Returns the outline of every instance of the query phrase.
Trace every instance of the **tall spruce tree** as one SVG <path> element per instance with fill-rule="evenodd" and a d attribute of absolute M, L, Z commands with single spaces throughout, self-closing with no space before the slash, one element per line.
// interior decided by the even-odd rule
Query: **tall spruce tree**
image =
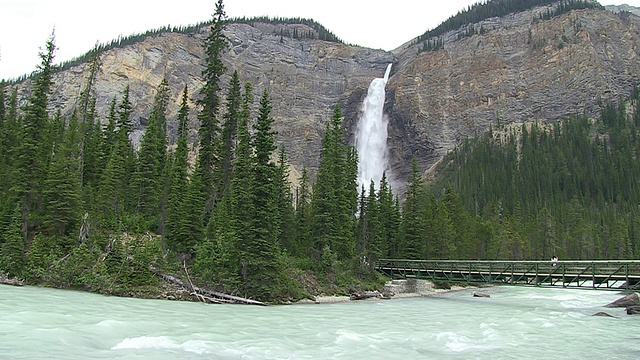
<path fill-rule="evenodd" d="M 303 167 L 298 188 L 296 189 L 295 204 L 295 227 L 296 241 L 291 244 L 290 253 L 294 256 L 300 258 L 308 258 L 311 254 L 312 246 L 311 223 L 311 199 L 312 191 L 308 171 L 306 167 Z"/>
<path fill-rule="evenodd" d="M 275 164 L 271 161 L 271 157 L 276 148 L 274 137 L 276 133 L 272 129 L 273 118 L 271 116 L 272 107 L 266 89 L 261 96 L 257 119 L 254 124 L 255 135 L 252 142 L 255 153 L 255 166 L 252 177 L 254 181 L 252 190 L 254 203 L 254 215 L 250 226 L 251 235 L 250 242 L 244 250 L 245 255 L 247 279 L 245 285 L 249 292 L 260 299 L 270 299 L 280 290 L 283 282 L 282 267 L 280 263 L 280 251 L 279 240 L 281 229 L 280 209 L 278 207 L 277 169 Z"/>
<path fill-rule="evenodd" d="M 427 199 L 426 188 L 420 172 L 419 171 L 417 161 L 414 157 L 412 164 L 412 173 L 409 179 L 406 192 L 406 197 L 403 208 L 402 215 L 401 230 L 402 244 L 399 255 L 404 258 L 415 259 L 428 258 L 434 254 L 426 254 L 425 243 L 427 232 L 426 222 L 427 218 L 426 207 Z"/>
<path fill-rule="evenodd" d="M 95 93 L 95 84 L 100 71 L 101 64 L 97 44 L 91 53 L 87 68 L 89 68 L 84 87 L 81 92 L 78 107 L 78 120 L 80 124 L 81 139 L 80 150 L 80 169 L 81 177 L 80 182 L 83 189 L 83 197 L 85 202 L 91 202 L 93 199 L 93 190 L 97 187 L 100 176 L 101 166 L 102 131 L 96 113 L 96 105 L 97 97 Z"/>
<path fill-rule="evenodd" d="M 222 196 L 228 187 L 231 179 L 232 165 L 237 138 L 239 117 L 241 116 L 242 108 L 242 104 L 241 87 L 237 71 L 234 71 L 229 84 L 226 101 L 226 109 L 223 117 L 224 121 L 222 125 L 220 155 L 220 169 L 219 173 L 220 177 L 215 185 L 218 196 Z"/>
<path fill-rule="evenodd" d="M 44 185 L 43 195 L 44 199 L 44 218 L 45 224 L 55 229 L 54 235 L 62 237 L 77 229 L 77 224 L 81 217 L 80 213 L 81 191 L 80 181 L 81 175 L 79 164 L 80 160 L 80 137 L 78 120 L 76 111 L 74 111 L 64 132 L 62 143 L 56 146 Z"/>
<path fill-rule="evenodd" d="M 354 163 L 353 150 L 344 144 L 344 131 L 341 126 L 343 118 L 340 106 L 335 105 L 331 120 L 327 123 L 322 144 L 321 159 L 312 198 L 312 212 L 313 226 L 312 235 L 314 239 L 314 257 L 318 259 L 323 258 L 328 259 L 335 258 L 339 260 L 352 259 L 355 252 L 355 217 L 358 201 L 357 194 L 356 175 L 352 169 L 358 165 Z"/>
<path fill-rule="evenodd" d="M 2 128 L 0 128 L 0 136 L 2 155 L 0 158 L 0 191 L 3 195 L 0 199 L 0 226 L 8 225 L 12 220 L 14 210 L 18 201 L 18 196 L 17 191 L 20 187 L 14 186 L 15 181 L 18 172 L 17 159 L 17 152 L 20 145 L 18 140 L 21 136 L 21 125 L 18 118 L 17 111 L 17 91 L 15 88 L 10 95 L 5 118 Z"/>
<path fill-rule="evenodd" d="M 295 217 L 293 205 L 293 196 L 291 190 L 291 185 L 289 181 L 289 166 L 284 145 L 282 145 L 279 150 L 276 174 L 274 181 L 276 189 L 276 200 L 279 211 L 281 227 L 280 244 L 283 249 L 290 250 L 294 245 L 296 236 L 294 222 Z"/>
<path fill-rule="evenodd" d="M 397 202 L 395 201 L 393 192 L 387 180 L 386 173 L 383 173 L 383 176 L 380 182 L 380 188 L 378 193 L 379 211 L 379 219 L 382 233 L 380 246 L 381 256 L 393 258 L 396 258 L 399 248 L 398 242 L 400 222 L 401 217 L 400 210 L 397 206 Z"/>
<path fill-rule="evenodd" d="M 29 237 L 37 222 L 33 213 L 40 210 L 42 189 L 49 159 L 50 149 L 47 145 L 45 130 L 49 121 L 47 110 L 49 95 L 52 85 L 53 63 L 55 48 L 55 37 L 53 32 L 46 43 L 44 51 L 39 54 L 41 61 L 33 83 L 33 91 L 23 109 L 24 113 L 24 122 L 22 129 L 21 143 L 15 154 L 17 154 L 17 177 L 14 187 L 20 198 L 22 211 L 22 229 L 24 237 Z"/>
<path fill-rule="evenodd" d="M 26 248 L 25 241 L 22 235 L 22 213 L 20 205 L 16 204 L 14 211 L 9 222 L 0 229 L 0 273 L 4 273 L 10 276 L 22 277 L 26 261 L 25 253 Z"/>
<path fill-rule="evenodd" d="M 202 73 L 204 84 L 200 92 L 203 97 L 197 102 L 201 107 L 198 117 L 200 122 L 199 135 L 199 141 L 198 174 L 201 178 L 202 190 L 207 198 L 207 207 L 210 212 L 214 201 L 214 186 L 220 177 L 220 133 L 219 110 L 221 101 L 219 96 L 220 86 L 220 79 L 226 69 L 222 60 L 222 56 L 228 45 L 224 31 L 226 27 L 227 21 L 222 0 L 218 0 L 209 33 L 204 42 L 205 58 L 205 68 Z"/>
<path fill-rule="evenodd" d="M 131 198 L 130 186 L 131 174 L 133 174 L 135 167 L 133 147 L 129 138 L 131 127 L 131 122 L 130 118 L 132 108 L 129 97 L 129 86 L 126 85 L 123 96 L 116 115 L 116 128 L 113 134 L 113 142 L 111 149 L 102 178 L 98 196 L 99 211 L 103 220 L 103 224 L 109 228 L 121 230 L 123 225 L 123 221 L 127 214 L 131 212 L 134 202 Z M 111 134 L 107 133 L 107 137 Z"/>
<path fill-rule="evenodd" d="M 165 229 L 165 238 L 168 248 L 179 253 L 192 253 L 198 239 L 202 238 L 200 213 L 197 206 L 201 203 L 195 188 L 200 186 L 191 183 L 199 179 L 190 175 L 189 162 L 189 151 L 187 143 L 189 116 L 188 89 L 186 85 L 183 90 L 178 115 L 178 143 L 172 158 L 171 170 L 169 176 L 169 192 L 167 196 L 167 219 Z"/>
<path fill-rule="evenodd" d="M 138 153 L 136 171 L 133 182 L 137 199 L 136 212 L 148 220 L 153 220 L 155 230 L 159 226 L 158 222 L 161 211 L 162 200 L 164 193 L 164 185 L 163 172 L 166 162 L 166 149 L 167 145 L 166 126 L 166 113 L 170 94 L 167 80 L 164 78 L 158 86 L 150 119 L 140 145 L 140 149 Z"/>

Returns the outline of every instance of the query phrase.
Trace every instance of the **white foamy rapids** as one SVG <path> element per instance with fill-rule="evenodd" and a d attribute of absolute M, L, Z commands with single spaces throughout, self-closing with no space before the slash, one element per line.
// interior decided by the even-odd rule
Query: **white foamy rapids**
<path fill-rule="evenodd" d="M 206 352 L 209 348 L 204 341 L 187 341 L 183 343 L 179 343 L 166 336 L 140 336 L 142 337 L 126 338 L 119 343 L 113 346 L 110 350 L 141 349 L 149 349 L 180 350 L 188 352 L 195 353 L 200 355 Z"/>
<path fill-rule="evenodd" d="M 362 114 L 359 120 L 356 136 L 356 146 L 358 153 L 359 160 L 358 167 L 358 184 L 359 190 L 363 188 L 368 191 L 371 181 L 373 181 L 376 190 L 379 189 L 380 181 L 387 168 L 388 164 L 387 132 L 388 120 L 383 111 L 385 99 L 385 86 L 388 79 L 391 68 L 391 64 L 389 64 L 383 78 L 377 78 L 372 81 L 369 87 L 367 95 L 363 103 Z"/>

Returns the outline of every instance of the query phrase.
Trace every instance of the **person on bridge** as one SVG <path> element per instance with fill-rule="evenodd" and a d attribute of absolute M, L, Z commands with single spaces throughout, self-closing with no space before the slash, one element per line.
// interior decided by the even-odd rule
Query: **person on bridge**
<path fill-rule="evenodd" d="M 553 267 L 557 266 L 558 258 L 556 255 L 554 255 L 551 260 L 552 261 L 552 265 Z"/>

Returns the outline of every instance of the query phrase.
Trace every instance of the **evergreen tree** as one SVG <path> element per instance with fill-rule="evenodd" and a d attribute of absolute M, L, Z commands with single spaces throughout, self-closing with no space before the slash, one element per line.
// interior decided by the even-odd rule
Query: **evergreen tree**
<path fill-rule="evenodd" d="M 16 206 L 10 221 L 6 226 L 0 228 L 0 273 L 4 273 L 10 276 L 14 276 L 19 277 L 23 276 L 24 269 L 26 260 L 24 255 L 26 247 L 21 232 L 22 227 L 21 214 L 21 210 L 19 206 Z"/>
<path fill-rule="evenodd" d="M 95 94 L 95 86 L 101 65 L 97 45 L 92 52 L 88 64 L 88 74 L 85 81 L 85 85 L 80 94 L 80 99 L 78 105 L 78 120 L 80 124 L 80 131 L 81 135 L 80 146 L 80 184 L 83 189 L 83 199 L 85 203 L 89 203 L 93 202 L 95 189 L 98 185 L 103 167 L 105 157 L 101 150 L 104 148 L 102 130 L 96 114 L 96 104 L 97 98 Z"/>
<path fill-rule="evenodd" d="M 150 119 L 144 135 L 141 141 L 134 181 L 135 191 L 137 199 L 136 212 L 140 214 L 145 218 L 154 222 L 153 227 L 157 230 L 164 191 L 164 183 L 163 172 L 166 162 L 166 149 L 167 145 L 166 134 L 166 115 L 169 98 L 169 87 L 165 77 L 158 86 Z"/>
<path fill-rule="evenodd" d="M 100 187 L 98 203 L 102 217 L 105 221 L 104 225 L 113 229 L 122 229 L 125 219 L 132 209 L 134 202 L 131 198 L 130 185 L 131 176 L 135 167 L 133 147 L 129 139 L 129 135 L 131 130 L 131 122 L 130 117 L 132 107 L 129 98 L 129 86 L 125 87 L 123 98 L 118 108 L 117 116 L 116 129 L 114 134 L 113 145 L 107 161 L 105 170 L 103 174 Z"/>
<path fill-rule="evenodd" d="M 5 96 L 5 84 L 4 80 L 0 80 L 0 129 L 2 129 L 4 125 L 4 123 L 6 119 L 6 106 L 5 101 L 6 103 Z"/>
<path fill-rule="evenodd" d="M 291 192 L 291 185 L 289 182 L 289 164 L 287 160 L 286 153 L 284 145 L 281 145 L 278 157 L 278 165 L 276 171 L 276 175 L 274 178 L 277 206 L 280 213 L 281 232 L 280 239 L 280 244 L 282 248 L 288 250 L 295 246 L 295 234 L 294 219 L 295 217 L 293 205 L 293 196 Z"/>
<path fill-rule="evenodd" d="M 182 95 L 180 108 L 178 112 L 178 135 L 177 146 L 172 158 L 172 163 L 169 178 L 169 188 L 167 198 L 167 217 L 165 229 L 165 237 L 168 245 L 172 250 L 180 252 L 189 252 L 195 245 L 193 242 L 192 228 L 200 221 L 198 214 L 191 209 L 192 204 L 185 202 L 188 195 L 189 179 L 188 149 L 187 145 L 188 103 L 188 89 L 185 85 Z"/>
<path fill-rule="evenodd" d="M 219 178 L 215 184 L 217 196 L 222 196 L 228 187 L 231 178 L 233 158 L 237 139 L 239 117 L 241 116 L 242 108 L 242 100 L 240 83 L 237 71 L 234 71 L 229 86 L 226 102 L 226 110 L 223 116 L 224 121 L 222 125 L 221 136 L 222 134 L 220 153 L 220 165 Z"/>
<path fill-rule="evenodd" d="M 358 224 L 359 229 L 357 251 L 360 261 L 360 265 L 362 269 L 373 270 L 376 261 L 380 259 L 382 255 L 382 241 L 383 233 L 380 210 L 380 202 L 378 196 L 375 191 L 375 185 L 372 180 L 368 192 L 362 187 Z"/>
<path fill-rule="evenodd" d="M 311 231 L 311 187 L 308 172 L 306 167 L 303 167 L 301 177 L 299 182 L 300 184 L 296 191 L 295 214 L 295 232 L 297 241 L 291 244 L 289 249 L 291 254 L 299 258 L 306 258 L 311 255 L 310 251 L 313 245 Z"/>
<path fill-rule="evenodd" d="M 400 257 L 411 259 L 435 258 L 432 251 L 427 252 L 427 249 L 434 249 L 430 244 L 425 244 L 427 236 L 427 213 L 426 209 L 427 199 L 426 189 L 420 173 L 415 157 L 412 162 L 412 173 L 409 179 L 406 192 L 406 197 L 402 213 L 401 231 L 402 245 L 399 251 Z"/>
<path fill-rule="evenodd" d="M 270 116 L 272 108 L 266 89 L 261 97 L 257 118 L 254 124 L 255 134 L 252 142 L 255 153 L 255 167 L 253 171 L 253 184 L 252 195 L 254 202 L 253 206 L 255 212 L 251 224 L 250 230 L 252 234 L 244 251 L 243 259 L 246 263 L 246 272 L 247 276 L 245 286 L 251 294 L 255 294 L 258 299 L 269 299 L 280 292 L 283 281 L 282 266 L 279 262 L 280 256 L 279 238 L 281 233 L 281 213 L 278 207 L 278 189 L 276 185 L 277 170 L 276 166 L 271 160 L 271 155 L 276 148 L 274 137 L 275 133 L 272 129 L 273 118 Z"/>
<path fill-rule="evenodd" d="M 49 116 L 47 112 L 48 99 L 52 84 L 53 63 L 55 48 L 55 38 L 53 32 L 46 44 L 44 52 L 38 53 L 41 61 L 33 83 L 33 92 L 23 109 L 24 113 L 24 123 L 22 127 L 23 132 L 20 145 L 16 152 L 17 179 L 14 184 L 16 192 L 19 194 L 22 208 L 22 226 L 23 234 L 26 238 L 33 231 L 37 221 L 33 213 L 40 210 L 42 189 L 51 149 L 47 147 L 45 129 L 49 120 Z"/>
<path fill-rule="evenodd" d="M 208 210 L 212 209 L 214 199 L 214 186 L 216 182 L 216 178 L 220 178 L 218 173 L 221 169 L 220 162 L 220 126 L 218 116 L 220 101 L 219 95 L 220 87 L 220 78 L 226 69 L 222 61 L 222 56 L 228 45 L 224 31 L 227 22 L 222 0 L 217 0 L 216 8 L 210 28 L 210 32 L 204 42 L 205 56 L 205 68 L 202 73 L 204 84 L 201 90 L 202 97 L 197 103 L 202 107 L 198 117 L 200 121 L 199 138 L 200 143 L 198 163 L 198 174 L 201 178 L 204 193 L 208 200 Z"/>
<path fill-rule="evenodd" d="M 76 112 L 74 111 L 65 130 L 62 143 L 57 146 L 45 181 L 43 193 L 44 201 L 44 215 L 45 223 L 55 229 L 55 235 L 61 237 L 76 229 L 76 225 L 81 217 L 80 212 L 81 191 L 80 182 L 81 175 L 79 166 L 80 158 L 80 141 L 79 126 Z"/>
<path fill-rule="evenodd" d="M 394 195 L 387 179 L 385 172 L 380 182 L 380 188 L 378 193 L 379 203 L 379 218 L 381 230 L 381 239 L 380 248 L 381 256 L 393 258 L 396 258 L 399 250 L 399 245 L 398 243 L 401 213 L 396 201 L 394 201 Z"/>
<path fill-rule="evenodd" d="M 313 190 L 312 211 L 312 236 L 314 240 L 313 255 L 316 259 L 323 257 L 330 259 L 334 257 L 339 260 L 352 259 L 355 252 L 355 215 L 358 203 L 357 194 L 356 175 L 353 170 L 356 166 L 353 150 L 343 144 L 344 131 L 341 126 L 343 116 L 340 107 L 336 105 L 331 119 L 327 124 L 322 144 L 321 159 L 317 176 L 316 184 Z"/>
<path fill-rule="evenodd" d="M 17 163 L 18 151 L 20 145 L 18 140 L 21 134 L 21 126 L 17 114 L 17 90 L 14 90 L 10 96 L 8 106 L 3 124 L 0 130 L 0 149 L 3 153 L 0 157 L 0 193 L 4 195 L 0 199 L 0 228 L 4 225 L 8 226 L 11 221 L 16 204 L 19 200 L 16 192 L 20 187 L 14 186 L 18 171 Z"/>

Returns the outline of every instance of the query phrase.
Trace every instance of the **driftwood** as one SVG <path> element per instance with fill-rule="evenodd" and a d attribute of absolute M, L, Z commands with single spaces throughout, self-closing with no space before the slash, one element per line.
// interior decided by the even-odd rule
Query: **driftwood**
<path fill-rule="evenodd" d="M 193 291 L 191 294 L 197 297 L 199 301 L 204 302 L 206 301 L 203 296 L 202 296 L 195 291 L 195 288 L 192 282 L 187 269 L 186 264 L 186 259 L 183 263 L 184 270 L 190 285 Z"/>
<path fill-rule="evenodd" d="M 9 278 L 7 275 L 3 274 L 0 273 L 0 284 L 10 285 L 15 286 L 22 286 L 24 285 L 24 281 L 16 278 Z"/>
<path fill-rule="evenodd" d="M 362 300 L 372 298 L 383 298 L 383 296 L 380 292 L 376 291 L 372 292 L 356 293 L 350 295 L 350 300 Z"/>
<path fill-rule="evenodd" d="M 266 303 L 254 300 L 212 291 L 194 286 L 191 283 L 192 294 L 202 301 L 213 303 L 235 303 L 266 306 Z M 160 271 L 150 266 L 150 271 L 164 279 L 167 282 L 178 285 L 186 289 L 188 286 L 181 280 L 170 275 L 161 273 Z"/>

